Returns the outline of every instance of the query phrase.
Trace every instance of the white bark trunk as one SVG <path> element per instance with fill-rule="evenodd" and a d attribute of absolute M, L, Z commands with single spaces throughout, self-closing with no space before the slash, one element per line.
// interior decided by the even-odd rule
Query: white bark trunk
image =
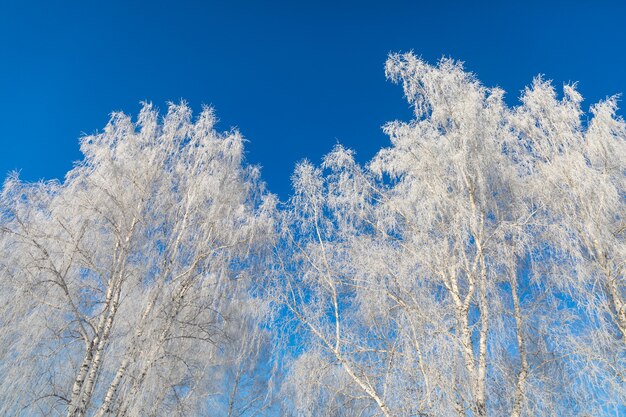
<path fill-rule="evenodd" d="M 511 413 L 511 417 L 520 417 L 522 411 L 525 395 L 525 386 L 529 368 L 526 349 L 523 326 L 523 319 L 517 289 L 517 280 L 513 272 L 510 282 L 511 284 L 511 289 L 514 307 L 514 313 L 516 324 L 518 350 L 520 355 L 520 369 L 518 375 L 515 394 L 514 402 Z"/>

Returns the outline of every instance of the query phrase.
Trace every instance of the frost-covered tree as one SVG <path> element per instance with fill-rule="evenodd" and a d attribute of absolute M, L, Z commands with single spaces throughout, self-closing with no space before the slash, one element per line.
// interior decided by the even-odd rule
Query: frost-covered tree
<path fill-rule="evenodd" d="M 507 106 L 501 89 L 485 87 L 459 63 L 447 58 L 432 66 L 410 53 L 388 57 L 386 75 L 401 86 L 414 112 L 413 120 L 389 122 L 384 128 L 392 142 L 365 165 L 358 164 L 352 151 L 337 145 L 318 167 L 307 160 L 298 164 L 293 175 L 293 196 L 277 210 L 274 196 L 265 192 L 257 169 L 244 164 L 239 132 L 216 133 L 213 112 L 207 108 L 194 121 L 186 105 L 172 105 L 163 119 L 147 104 L 136 121 L 117 113 L 102 133 L 82 139 L 83 158 L 62 182 L 25 183 L 12 175 L 0 194 L 0 415 L 133 416 L 187 415 L 248 416 L 254 415 L 428 417 L 617 416 L 626 413 L 626 124 L 617 114 L 617 98 L 609 98 L 584 113 L 575 85 L 566 85 L 560 98 L 550 83 L 538 77 L 522 94 L 519 106 Z"/>
<path fill-rule="evenodd" d="M 324 177 L 322 171 L 308 162 L 299 164 L 293 177 L 294 195 L 284 213 L 281 245 L 277 249 L 273 294 L 282 310 L 278 315 L 285 336 L 301 343 L 301 352 L 289 366 L 291 371 L 286 389 L 290 411 L 297 410 L 299 415 L 314 416 L 391 414 L 379 383 L 386 373 L 384 363 L 375 359 L 379 349 L 386 349 L 390 339 L 376 335 L 363 321 L 363 312 L 358 306 L 357 289 L 359 283 L 354 276 L 350 251 L 359 233 L 352 220 L 367 228 L 366 224 L 352 217 L 353 210 L 358 210 L 369 197 L 366 174 L 355 165 L 351 153 L 340 147 L 328 157 L 324 164 L 328 169 L 346 167 L 345 171 L 333 171 L 338 176 L 330 179 Z M 353 193 L 346 196 L 340 186 L 348 186 Z M 299 329 L 304 331 L 301 339 Z M 370 283 L 362 282 L 365 287 Z"/>
<path fill-rule="evenodd" d="M 539 78 L 522 94 L 522 104 L 511 116 L 512 122 L 519 133 L 529 188 L 528 196 L 533 197 L 537 211 L 537 231 L 544 243 L 543 266 L 545 270 L 543 278 L 551 288 L 576 305 L 577 313 L 574 332 L 560 343 L 559 350 L 571 358 L 570 379 L 579 381 L 587 391 L 580 394 L 579 400 L 591 409 L 590 414 L 599 415 L 604 412 L 623 413 L 626 401 L 626 278 L 624 271 L 626 255 L 626 123 L 616 115 L 617 97 L 612 97 L 591 107 L 591 115 L 586 119 L 581 109 L 582 96 L 571 86 L 565 86 L 563 98 L 559 100 L 552 86 Z"/>
<path fill-rule="evenodd" d="M 271 240 L 274 198 L 264 192 L 257 169 L 243 164 L 243 137 L 238 132 L 216 133 L 214 112 L 207 108 L 194 121 L 187 105 L 171 105 L 163 121 L 150 105 L 144 105 L 136 123 L 124 114 L 115 113 L 102 133 L 81 139 L 83 158 L 62 181 L 26 183 L 13 176 L 6 181 L 1 196 L 0 275 L 0 415 L 130 416 L 215 414 L 234 416 L 252 415 L 267 407 L 265 367 L 256 363 L 266 348 L 267 336 L 257 323 L 267 304 L 253 295 L 262 246 Z"/>
<path fill-rule="evenodd" d="M 389 56 L 386 75 L 403 86 L 406 97 L 416 112 L 414 121 L 387 123 L 385 130 L 393 142 L 363 168 L 356 163 L 351 152 L 338 146 L 318 168 L 306 161 L 298 166 L 294 175 L 294 194 L 287 209 L 277 259 L 275 296 L 284 309 L 280 318 L 298 345 L 287 384 L 289 410 L 298 415 L 337 415 L 336 409 L 350 410 L 346 415 L 425 416 L 515 416 L 600 415 L 624 405 L 624 359 L 622 323 L 624 295 L 623 273 L 625 136 L 624 123 L 616 116 L 614 99 L 593 107 L 589 123 L 581 121 L 580 97 L 573 86 L 566 86 L 564 99 L 557 100 L 552 86 L 539 79 L 523 94 L 521 106 L 510 108 L 504 103 L 502 90 L 485 88 L 458 63 L 446 58 L 433 67 L 411 54 Z"/>

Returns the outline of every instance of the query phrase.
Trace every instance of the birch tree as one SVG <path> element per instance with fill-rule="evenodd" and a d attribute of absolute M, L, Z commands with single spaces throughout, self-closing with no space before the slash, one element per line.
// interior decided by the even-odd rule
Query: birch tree
<path fill-rule="evenodd" d="M 235 358 L 253 349 L 232 328 L 255 328 L 251 311 L 263 311 L 263 303 L 251 297 L 252 271 L 249 260 L 272 235 L 273 197 L 263 192 L 257 169 L 243 164 L 243 140 L 239 132 L 216 133 L 214 112 L 207 108 L 194 121 L 187 105 L 171 105 L 162 122 L 156 110 L 146 103 L 135 123 L 125 114 L 115 113 L 103 132 L 80 140 L 84 159 L 61 181 L 26 183 L 13 176 L 6 181 L 2 193 L 0 347 L 0 415 L 130 416 L 149 415 L 186 415 L 200 412 L 211 404 L 211 397 L 226 389 L 224 374 Z"/>
<path fill-rule="evenodd" d="M 520 134 L 520 142 L 525 147 L 532 193 L 540 209 L 542 227 L 538 229 L 548 248 L 544 261 L 546 271 L 542 277 L 557 291 L 564 293 L 577 307 L 577 331 L 563 343 L 562 352 L 572 358 L 571 378 L 587 386 L 594 395 L 584 395 L 590 414 L 598 415 L 605 412 L 623 412 L 626 401 L 626 306 L 626 285 L 624 273 L 625 252 L 626 180 L 626 124 L 617 114 L 617 97 L 611 97 L 591 107 L 590 115 L 586 120 L 581 107 L 582 98 L 573 85 L 565 86 L 562 99 L 558 98 L 555 89 L 543 79 L 538 78 L 522 95 L 522 105 L 513 113 L 512 120 Z"/>
<path fill-rule="evenodd" d="M 307 161 L 299 164 L 293 177 L 294 196 L 284 214 L 283 225 L 283 244 L 277 252 L 277 265 L 274 296 L 285 310 L 280 316 L 285 322 L 281 325 L 289 334 L 298 332 L 301 327 L 307 336 L 303 340 L 305 352 L 289 366 L 295 370 L 290 380 L 297 388 L 289 393 L 294 408 L 302 415 L 371 415 L 375 412 L 389 417 L 391 411 L 384 397 L 381 383 L 385 373 L 384 363 L 373 359 L 377 354 L 368 344 L 374 342 L 375 335 L 363 325 L 356 297 L 356 283 L 349 260 L 350 239 L 354 237 L 350 232 L 351 208 L 358 206 L 360 201 L 345 200 L 342 205 L 328 196 L 335 192 L 340 200 L 342 191 L 333 180 L 327 181 L 320 170 Z M 341 148 L 327 158 L 325 166 L 330 167 L 336 164 L 344 164 L 358 171 L 349 152 Z M 354 184 L 353 190 L 365 200 L 368 192 L 360 178 L 347 171 L 340 175 L 342 180 Z M 381 348 L 391 341 L 379 339 Z M 320 367 L 310 373 L 311 367 Z"/>
<path fill-rule="evenodd" d="M 498 416 L 599 415 L 616 409 L 622 390 L 623 353 L 615 343 L 623 337 L 619 331 L 621 262 L 619 248 L 624 199 L 623 183 L 623 123 L 616 117 L 614 100 L 594 106 L 588 126 L 581 124 L 580 97 L 573 86 L 566 86 L 563 100 L 557 100 L 552 86 L 539 80 L 523 94 L 521 106 L 507 107 L 501 89 L 484 87 L 457 62 L 445 58 L 434 67 L 411 54 L 393 55 L 387 60 L 387 77 L 401 84 L 416 117 L 410 122 L 392 122 L 384 126 L 392 145 L 380 151 L 364 168 L 355 162 L 353 152 L 337 146 L 318 168 L 305 160 L 294 173 L 294 195 L 287 209 L 278 259 L 276 295 L 300 342 L 289 379 L 290 409 L 296 415 L 334 415 L 341 406 L 349 415 Z M 556 155 L 568 153 L 579 159 L 556 161 Z M 603 285 L 599 284 L 591 266 L 604 274 Z M 586 229 L 601 224 L 604 236 Z M 579 183 L 563 181 L 568 175 Z M 602 252 L 593 247 L 602 241 Z"/>

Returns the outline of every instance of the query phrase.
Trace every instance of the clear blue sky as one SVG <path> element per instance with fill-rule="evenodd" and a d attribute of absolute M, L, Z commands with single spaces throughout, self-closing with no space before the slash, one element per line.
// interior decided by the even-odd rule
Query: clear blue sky
<path fill-rule="evenodd" d="M 222 131 L 236 125 L 249 140 L 246 156 L 250 162 L 262 165 L 264 177 L 272 190 L 284 198 L 290 193 L 289 178 L 295 162 L 305 157 L 317 162 L 337 141 L 355 149 L 363 162 L 388 142 L 379 127 L 387 121 L 410 118 L 411 113 L 403 98 L 401 88 L 384 80 L 384 61 L 389 51 L 412 51 L 432 62 L 445 55 L 461 60 L 487 85 L 505 88 L 509 102 L 514 104 L 522 88 L 541 72 L 560 86 L 567 81 L 580 81 L 579 88 L 586 98 L 585 106 L 614 93 L 626 92 L 626 2 L 579 1 L 547 2 L 451 2 L 285 1 L 281 2 L 209 1 L 22 1 L 0 0 L 0 175 L 19 168 L 23 179 L 61 178 L 79 157 L 77 137 L 103 128 L 114 109 L 136 115 L 142 100 L 151 101 L 164 111 L 167 101 L 187 100 L 197 112 L 203 103 L 215 106 Z"/>

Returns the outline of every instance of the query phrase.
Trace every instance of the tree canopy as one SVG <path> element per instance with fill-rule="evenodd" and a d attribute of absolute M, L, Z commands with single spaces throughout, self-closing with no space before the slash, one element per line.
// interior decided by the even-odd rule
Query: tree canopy
<path fill-rule="evenodd" d="M 217 133 L 213 111 L 207 108 L 194 118 L 185 103 L 170 106 L 164 118 L 147 103 L 136 120 L 116 112 L 102 133 L 80 139 L 83 157 L 62 181 L 27 183 L 12 174 L 5 182 L 0 199 L 0 415 L 130 416 L 191 415 L 228 416 L 569 416 L 618 416 L 626 412 L 626 123 L 617 113 L 617 97 L 610 97 L 585 111 L 575 84 L 564 86 L 562 93 L 539 76 L 522 93 L 518 106 L 507 105 L 501 89 L 485 87 L 457 61 L 444 58 L 434 66 L 410 53 L 389 55 L 386 76 L 401 87 L 414 112 L 413 120 L 388 122 L 383 129 L 392 142 L 364 164 L 357 162 L 355 152 L 338 144 L 318 165 L 306 160 L 298 163 L 292 176 L 293 195 L 283 203 L 265 189 L 259 168 L 246 164 L 240 132 Z"/>

